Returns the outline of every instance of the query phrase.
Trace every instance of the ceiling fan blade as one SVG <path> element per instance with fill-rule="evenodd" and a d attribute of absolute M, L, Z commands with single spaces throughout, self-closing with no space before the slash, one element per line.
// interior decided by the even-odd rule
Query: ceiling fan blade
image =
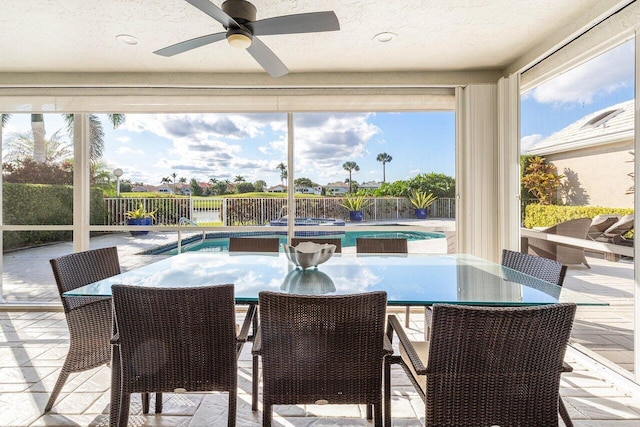
<path fill-rule="evenodd" d="M 209 1 L 207 0 L 185 0 L 189 3 L 214 19 L 222 24 L 226 28 L 232 26 L 237 27 L 241 27 L 234 19 L 221 9 Z"/>
<path fill-rule="evenodd" d="M 288 73 L 289 71 L 282 61 L 263 43 L 258 38 L 254 36 L 251 44 L 247 50 L 260 65 L 273 77 L 280 77 Z"/>
<path fill-rule="evenodd" d="M 254 35 L 271 35 L 335 31 L 339 30 L 340 26 L 337 17 L 334 12 L 330 11 L 318 12 L 306 13 L 282 16 L 255 21 L 248 25 L 252 27 Z"/>
<path fill-rule="evenodd" d="M 181 53 L 225 39 L 226 37 L 226 32 L 222 32 L 203 36 L 181 42 L 155 51 L 154 53 L 159 55 L 169 57 Z"/>

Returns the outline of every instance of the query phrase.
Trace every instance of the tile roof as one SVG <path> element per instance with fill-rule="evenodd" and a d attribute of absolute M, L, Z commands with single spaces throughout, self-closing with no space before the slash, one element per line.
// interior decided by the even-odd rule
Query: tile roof
<path fill-rule="evenodd" d="M 524 154 L 539 155 L 544 155 L 575 150 L 605 144 L 609 144 L 634 138 L 634 100 L 629 100 L 589 114 L 585 116 L 529 148 Z"/>

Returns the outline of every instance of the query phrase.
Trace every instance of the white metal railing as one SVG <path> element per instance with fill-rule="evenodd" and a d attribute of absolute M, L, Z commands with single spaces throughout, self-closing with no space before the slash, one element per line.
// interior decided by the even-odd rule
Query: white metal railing
<path fill-rule="evenodd" d="M 181 198 L 177 197 L 157 198 L 104 198 L 105 225 L 126 225 L 126 212 L 136 209 L 141 205 L 149 212 L 154 212 L 154 225 L 176 225 L 186 221 L 197 224 L 231 226 L 259 226 L 268 224 L 273 220 L 280 218 L 288 200 L 280 198 Z M 407 198 L 399 197 L 371 197 L 367 207 L 363 209 L 363 220 L 368 221 L 383 221 L 414 218 L 414 209 Z M 325 197 L 323 198 L 296 198 L 296 216 L 306 218 L 325 218 L 348 219 L 349 211 L 340 205 L 342 198 L 336 197 Z M 441 198 L 429 207 L 429 216 L 436 218 L 455 218 L 455 198 Z"/>

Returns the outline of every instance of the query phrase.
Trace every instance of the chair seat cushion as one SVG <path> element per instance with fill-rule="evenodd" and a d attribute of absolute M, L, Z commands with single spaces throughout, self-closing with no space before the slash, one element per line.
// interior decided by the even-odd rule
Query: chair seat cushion
<path fill-rule="evenodd" d="M 414 377 L 421 388 L 423 392 L 426 392 L 426 375 L 418 375 L 415 371 L 411 362 L 403 346 L 399 344 L 399 351 L 402 358 L 404 362 L 408 367 Z M 429 342 L 421 341 L 411 342 L 414 348 L 421 360 L 424 365 L 426 366 L 428 360 L 429 346 Z"/>

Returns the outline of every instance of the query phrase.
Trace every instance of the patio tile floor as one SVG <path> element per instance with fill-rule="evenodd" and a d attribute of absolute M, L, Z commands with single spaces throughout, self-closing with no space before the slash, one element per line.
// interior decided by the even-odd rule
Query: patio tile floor
<path fill-rule="evenodd" d="M 68 344 L 68 337 L 63 313 L 3 312 L 0 317 L 0 426 L 107 426 L 108 422 L 110 368 L 106 366 L 71 375 L 52 411 L 44 416 L 42 412 L 63 362 Z M 640 399 L 629 396 L 595 372 L 581 365 L 569 352 L 567 360 L 575 369 L 573 373 L 562 375 L 561 391 L 576 426 L 626 427 L 640 425 Z M 130 426 L 226 426 L 228 396 L 224 393 L 204 394 L 164 394 L 164 412 L 160 415 L 142 415 L 138 396 L 133 397 Z M 324 426 L 372 426 L 365 418 L 365 407 L 361 405 L 328 406 L 308 405 L 293 405 L 275 407 L 274 425 L 299 427 Z M 392 409 L 394 426 L 422 426 L 424 419 L 424 405 L 400 368 L 394 366 L 392 373 L 393 400 Z M 251 413 L 251 345 L 246 345 L 240 358 L 237 426 L 261 426 L 261 412 Z M 409 333 L 418 339 L 422 336 L 422 312 L 413 311 Z"/>

